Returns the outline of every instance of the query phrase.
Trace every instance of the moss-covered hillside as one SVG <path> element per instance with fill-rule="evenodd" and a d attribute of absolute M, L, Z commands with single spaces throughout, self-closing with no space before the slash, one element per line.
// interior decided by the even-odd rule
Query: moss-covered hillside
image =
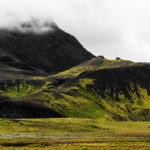
<path fill-rule="evenodd" d="M 33 79 L 29 78 L 23 81 L 22 80 L 16 81 L 10 81 L 4 84 L 1 81 L 1 95 L 6 98 L 1 103 L 5 109 L 0 109 L 0 116 L 5 118 L 4 112 L 7 112 L 7 117 L 21 117 L 18 108 L 18 103 L 32 105 L 31 109 L 35 111 L 34 106 L 45 108 L 50 114 L 52 110 L 61 115 L 59 117 L 65 117 L 98 118 L 104 120 L 112 120 L 125 121 L 129 120 L 138 121 L 150 121 L 150 63 L 137 63 L 129 61 L 123 60 L 110 60 L 99 57 L 90 60 L 82 64 L 68 70 L 59 73 L 55 75 L 48 76 L 47 78 L 37 77 L 33 77 Z M 12 103 L 12 110 L 8 108 L 8 101 Z M 44 117 L 43 112 L 39 117 Z M 56 117 L 54 114 L 50 117 Z M 45 116 L 48 114 L 46 112 Z"/>

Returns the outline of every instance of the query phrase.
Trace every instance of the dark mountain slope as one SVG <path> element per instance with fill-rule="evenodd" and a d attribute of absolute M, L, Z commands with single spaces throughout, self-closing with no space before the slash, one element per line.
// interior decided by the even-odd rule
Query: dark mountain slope
<path fill-rule="evenodd" d="M 70 68 L 94 57 L 95 56 L 85 50 L 75 37 L 65 32 L 55 25 L 54 25 L 50 28 L 53 28 L 53 30 L 41 33 L 27 32 L 22 32 L 18 30 L 13 30 L 1 29 L 0 32 L 0 69 L 3 70 L 12 70 L 12 68 L 19 69 L 30 73 L 31 72 L 43 72 L 50 73 L 62 71 Z M 24 24 L 23 28 L 27 27 Z"/>
<path fill-rule="evenodd" d="M 12 101 L 8 98 L 3 96 L 0 96 L 0 117 L 3 118 L 50 118 L 48 117 L 52 118 L 57 117 L 57 118 L 64 117 L 64 116 L 52 109 L 45 106 L 40 105 L 27 102 L 21 101 Z"/>

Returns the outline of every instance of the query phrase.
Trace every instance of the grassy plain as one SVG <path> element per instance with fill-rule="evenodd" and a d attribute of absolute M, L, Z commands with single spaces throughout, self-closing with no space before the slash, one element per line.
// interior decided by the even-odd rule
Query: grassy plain
<path fill-rule="evenodd" d="M 51 119 L 0 119 L 0 149 L 3 150 L 44 150 L 51 149 L 64 150 L 62 149 L 69 150 L 84 150 L 115 149 L 150 149 L 150 122 L 123 122 L 107 121 L 93 119 L 75 118 L 53 118 Z"/>

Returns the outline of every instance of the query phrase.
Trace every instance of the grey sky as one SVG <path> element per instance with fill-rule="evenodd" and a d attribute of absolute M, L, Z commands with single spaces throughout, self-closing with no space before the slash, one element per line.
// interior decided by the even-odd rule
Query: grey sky
<path fill-rule="evenodd" d="M 32 17 L 54 20 L 62 29 L 68 32 L 77 37 L 84 47 L 96 55 L 103 55 L 108 58 L 114 58 L 117 56 L 123 59 L 128 59 L 136 61 L 146 61 L 150 62 L 150 0 L 0 0 L 0 26 L 3 26 L 15 24 L 16 21 L 21 20 L 23 21 L 28 20 Z"/>

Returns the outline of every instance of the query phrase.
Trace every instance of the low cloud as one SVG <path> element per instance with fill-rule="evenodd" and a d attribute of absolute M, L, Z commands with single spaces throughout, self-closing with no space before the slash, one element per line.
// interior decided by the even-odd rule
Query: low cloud
<path fill-rule="evenodd" d="M 0 27 L 8 27 L 15 26 L 17 22 L 25 22 L 31 20 L 34 18 L 38 18 L 38 25 L 35 23 L 31 23 L 32 28 L 35 32 L 40 31 L 47 31 L 49 28 L 49 26 L 44 26 L 44 20 L 48 20 L 51 22 L 55 22 L 64 30 L 72 34 L 77 37 L 82 44 L 90 51 L 97 55 L 103 55 L 108 58 L 122 57 L 120 58 L 124 59 L 128 59 L 136 61 L 150 61 L 150 18 L 150 0 L 85 0 L 11 0 L 0 0 Z M 22 30 L 31 30 L 30 25 L 25 25 L 26 29 L 22 28 L 22 26 L 18 27 Z"/>
<path fill-rule="evenodd" d="M 13 31 L 18 31 L 23 33 L 27 33 L 27 32 L 39 34 L 51 31 L 52 32 L 57 25 L 53 22 L 49 20 L 50 21 L 44 20 L 40 20 L 36 18 L 32 18 L 32 19 L 24 21 L 17 21 L 19 22 L 15 21 L 13 24 L 9 25 L 9 24 L 6 26 L 0 27 L 3 29 L 5 29 Z"/>

